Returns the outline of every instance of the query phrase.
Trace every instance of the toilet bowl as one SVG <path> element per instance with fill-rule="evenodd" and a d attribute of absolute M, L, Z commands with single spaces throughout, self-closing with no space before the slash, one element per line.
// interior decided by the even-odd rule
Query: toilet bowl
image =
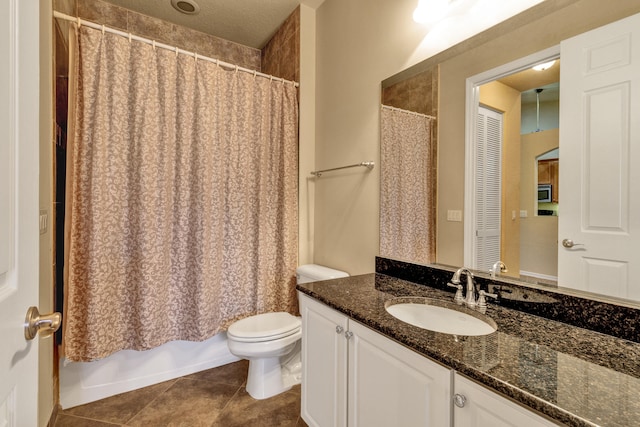
<path fill-rule="evenodd" d="M 249 369 L 246 388 L 247 392 L 255 399 L 265 399 L 283 392 L 300 383 L 301 370 L 300 355 L 301 319 L 285 312 L 277 312 L 251 316 L 233 323 L 227 331 L 228 345 L 230 352 L 238 357 L 249 360 Z"/>
<path fill-rule="evenodd" d="M 246 388 L 247 392 L 255 399 L 266 399 L 288 390 L 293 386 L 300 383 L 301 377 L 301 350 L 302 324 L 300 318 L 284 312 L 275 312 L 255 315 L 237 321 L 230 326 L 227 331 L 227 341 L 230 352 L 237 357 L 249 360 L 249 369 Z M 348 276 L 347 273 L 321 266 L 312 264 L 298 267 L 296 273 L 298 283 L 329 279 Z"/>

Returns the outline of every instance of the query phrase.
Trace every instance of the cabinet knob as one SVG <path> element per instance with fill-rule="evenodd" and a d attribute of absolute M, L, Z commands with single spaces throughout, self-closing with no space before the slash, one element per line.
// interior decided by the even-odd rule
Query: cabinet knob
<path fill-rule="evenodd" d="M 349 331 L 346 331 L 345 333 L 345 337 L 348 341 L 353 335 L 353 332 Z"/>
<path fill-rule="evenodd" d="M 342 326 L 338 325 L 335 329 L 337 334 L 342 334 L 344 332 L 344 328 Z"/>
<path fill-rule="evenodd" d="M 453 397 L 454 404 L 458 407 L 463 408 L 465 405 L 467 399 L 466 398 L 464 395 L 458 394 L 456 393 Z"/>

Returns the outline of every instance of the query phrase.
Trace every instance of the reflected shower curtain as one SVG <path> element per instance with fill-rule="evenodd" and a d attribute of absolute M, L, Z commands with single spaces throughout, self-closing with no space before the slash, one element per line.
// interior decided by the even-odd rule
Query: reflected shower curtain
<path fill-rule="evenodd" d="M 173 340 L 201 341 L 211 337 L 239 318 L 269 310 L 296 313 L 295 272 L 297 261 L 297 114 L 296 88 L 290 83 L 277 82 L 247 73 L 226 70 L 210 62 L 83 26 L 79 29 L 75 57 L 75 113 L 74 134 L 68 152 L 66 243 L 68 254 L 66 260 L 64 349 L 66 358 L 75 362 L 96 360 L 123 349 L 146 350 Z"/>
<path fill-rule="evenodd" d="M 434 262 L 435 258 L 436 150 L 432 142 L 431 133 L 433 118 L 424 115 L 389 107 L 383 105 L 381 113 L 381 177 L 380 208 L 380 256 L 424 264 Z"/>

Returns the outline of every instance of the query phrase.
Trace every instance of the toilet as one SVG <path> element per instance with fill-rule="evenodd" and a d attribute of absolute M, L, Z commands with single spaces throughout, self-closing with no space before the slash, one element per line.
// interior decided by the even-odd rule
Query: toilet
<path fill-rule="evenodd" d="M 255 399 L 266 399 L 288 390 L 293 386 L 300 383 L 301 377 L 301 319 L 286 312 L 276 312 L 259 314 L 242 319 L 233 323 L 227 330 L 227 341 L 230 352 L 237 357 L 249 360 L 249 369 L 246 388 L 247 392 Z M 299 266 L 296 271 L 297 283 L 306 283 L 321 280 L 326 280 L 349 276 L 345 272 L 314 264 Z"/>

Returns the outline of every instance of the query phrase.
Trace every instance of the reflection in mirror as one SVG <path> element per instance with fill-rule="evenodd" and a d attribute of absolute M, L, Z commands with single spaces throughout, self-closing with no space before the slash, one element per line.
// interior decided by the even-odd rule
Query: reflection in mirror
<path fill-rule="evenodd" d="M 432 125 L 435 121 L 435 117 L 389 106 L 382 105 L 381 121 L 380 232 L 380 255 L 395 258 L 399 257 L 419 263 L 430 263 L 435 261 L 435 216 L 432 207 L 436 205 L 433 165 L 435 164 L 435 145 L 432 141 Z"/>
<path fill-rule="evenodd" d="M 537 169 L 537 214 L 543 216 L 558 216 L 559 194 L 559 149 L 556 148 L 536 157 Z"/>
<path fill-rule="evenodd" d="M 501 260 L 509 267 L 508 275 L 514 277 L 525 276 L 551 282 L 557 281 L 557 219 L 541 218 L 557 213 L 557 200 L 554 204 L 549 191 L 549 203 L 540 203 L 536 196 L 537 190 L 551 190 L 553 183 L 550 173 L 551 159 L 541 169 L 536 160 L 542 154 L 558 148 L 559 74 L 560 60 L 540 71 L 529 68 L 480 85 L 475 157 L 475 207 L 473 237 L 474 268 L 486 272 L 496 261 Z M 558 159 L 557 154 L 553 170 L 557 171 Z M 538 173 L 547 166 L 546 174 Z M 539 189 L 538 184 L 548 186 Z M 495 122 L 495 131 L 491 127 Z"/>
<path fill-rule="evenodd" d="M 435 262 L 436 220 L 437 137 L 435 116 L 437 108 L 438 80 L 438 68 L 434 67 L 382 90 L 381 128 L 380 233 L 380 255 L 422 264 Z"/>
<path fill-rule="evenodd" d="M 472 267 L 473 257 L 470 251 L 473 186 L 470 182 L 471 156 L 466 156 L 470 146 L 476 146 L 474 137 L 481 85 L 489 82 L 514 89 L 511 80 L 529 71 L 528 78 L 537 76 L 530 66 L 563 56 L 562 104 L 563 127 L 543 124 L 549 112 L 557 116 L 559 101 L 551 109 L 548 97 L 552 92 L 551 84 L 561 80 L 530 81 L 527 87 L 514 90 L 521 96 L 521 121 L 513 143 L 501 156 L 501 257 L 513 278 L 503 277 L 511 282 L 533 287 L 548 286 L 548 278 L 555 279 L 558 292 L 627 304 L 640 300 L 640 287 L 637 282 L 638 215 L 634 210 L 637 206 L 638 170 L 629 142 L 638 140 L 637 111 L 639 99 L 627 84 L 615 79 L 638 79 L 629 61 L 618 58 L 630 50 L 622 47 L 625 37 L 616 38 L 606 33 L 623 34 L 622 26 L 640 11 L 638 4 L 612 8 L 593 2 L 582 19 L 570 19 L 575 11 L 557 3 L 544 2 L 550 13 L 538 10 L 541 15 L 523 13 L 520 21 L 505 22 L 492 32 L 468 40 L 382 81 L 383 99 L 388 86 L 409 89 L 403 96 L 411 96 L 410 81 L 426 69 L 439 69 L 438 77 L 431 93 L 415 92 L 415 102 L 436 97 L 432 111 L 424 112 L 438 117 L 438 192 L 436 262 L 441 265 Z M 538 210 L 554 210 L 538 204 L 538 157 L 558 147 L 562 135 L 562 207 L 560 215 L 539 215 Z M 585 53 L 604 46 L 598 53 L 606 65 L 585 71 Z M 539 117 L 535 115 L 536 103 L 526 105 L 524 99 L 528 90 L 534 97 L 541 87 Z M 512 165 L 521 170 L 513 179 L 503 180 Z M 497 108 L 484 99 L 481 104 L 504 115 L 508 108 Z M 551 182 L 552 203 L 559 202 L 559 189 Z M 620 49 L 615 51 L 604 40 L 620 40 Z M 599 75 L 591 81 L 598 90 L 586 85 L 585 75 Z M 509 193 L 512 181 L 519 186 L 513 194 Z M 515 258 L 515 263 L 503 258 L 502 253 Z M 383 101 L 387 104 L 416 111 L 412 108 Z M 616 16 L 603 14 L 604 10 L 617 12 Z M 561 68 L 558 63 L 549 69 Z"/>

